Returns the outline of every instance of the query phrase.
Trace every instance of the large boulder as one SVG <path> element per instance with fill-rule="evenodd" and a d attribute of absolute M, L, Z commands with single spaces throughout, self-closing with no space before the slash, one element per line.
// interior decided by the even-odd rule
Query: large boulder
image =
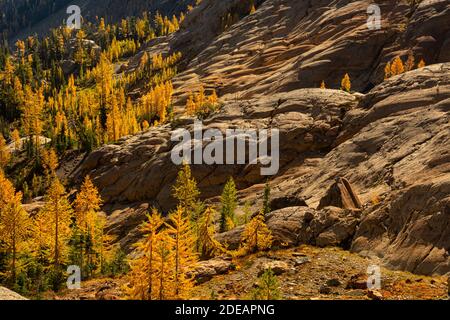
<path fill-rule="evenodd" d="M 290 267 L 288 263 L 284 261 L 268 261 L 270 262 L 261 263 L 258 268 L 259 269 L 258 274 L 258 276 L 260 276 L 266 272 L 266 271 L 271 270 L 275 276 L 276 274 L 277 276 L 289 271 Z"/>
<path fill-rule="evenodd" d="M 347 179 L 341 177 L 336 179 L 336 181 L 330 188 L 327 192 L 325 196 L 321 199 L 319 204 L 318 209 L 321 209 L 328 206 L 333 206 L 345 209 L 353 209 L 357 210 L 362 208 L 362 204 L 357 194 L 351 184 Z"/>
<path fill-rule="evenodd" d="M 224 257 L 217 257 L 212 259 L 198 262 L 195 266 L 192 272 L 193 277 L 197 283 L 201 283 L 206 282 L 213 278 L 214 276 L 224 274 L 231 270 L 233 266 L 231 259 Z"/>

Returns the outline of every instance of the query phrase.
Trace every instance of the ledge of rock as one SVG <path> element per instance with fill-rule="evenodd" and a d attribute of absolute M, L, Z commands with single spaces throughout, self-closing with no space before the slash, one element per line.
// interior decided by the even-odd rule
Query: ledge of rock
<path fill-rule="evenodd" d="M 24 297 L 6 288 L 2 287 L 0 287 L 0 300 L 29 300 Z"/>
<path fill-rule="evenodd" d="M 232 263 L 231 258 L 217 257 L 212 259 L 198 262 L 196 266 L 193 271 L 193 276 L 197 283 L 201 283 L 209 281 L 212 277 L 218 275 L 227 273 L 232 267 Z"/>

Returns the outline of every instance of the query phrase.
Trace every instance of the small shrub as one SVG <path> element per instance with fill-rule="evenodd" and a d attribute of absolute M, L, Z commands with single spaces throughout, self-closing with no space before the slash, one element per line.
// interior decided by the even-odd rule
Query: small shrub
<path fill-rule="evenodd" d="M 252 300 L 277 300 L 281 299 L 281 294 L 280 292 L 278 280 L 270 268 L 264 272 L 258 279 L 258 283 L 256 288 L 252 291 L 251 296 Z"/>

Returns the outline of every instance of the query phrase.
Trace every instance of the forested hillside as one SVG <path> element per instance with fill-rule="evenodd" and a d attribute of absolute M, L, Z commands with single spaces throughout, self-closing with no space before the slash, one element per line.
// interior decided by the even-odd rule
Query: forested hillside
<path fill-rule="evenodd" d="M 30 1 L 26 0 L 2 0 L 0 3 L 0 11 L 2 14 L 0 17 L 0 32 L 6 35 L 12 35 L 19 31 L 32 27 L 33 25 L 64 8 L 71 2 L 67 0 L 43 0 L 45 1 L 34 0 Z"/>
<path fill-rule="evenodd" d="M 54 28 L 62 24 L 68 17 L 66 10 L 69 5 L 78 5 L 82 10 L 82 15 L 85 21 L 95 22 L 98 17 L 102 17 L 109 23 L 115 23 L 126 17 L 137 16 L 141 15 L 144 11 L 156 13 L 157 10 L 166 15 L 179 14 L 180 10 L 185 10 L 188 4 L 192 4 L 194 0 L 182 0 L 178 1 L 166 0 L 158 0 L 144 1 L 134 0 L 130 1 L 110 0 L 99 1 L 85 0 L 77 0 L 73 1 L 63 0 L 0 0 L 0 33 L 6 38 L 13 40 L 35 34 L 44 35 L 48 33 L 50 28 Z"/>

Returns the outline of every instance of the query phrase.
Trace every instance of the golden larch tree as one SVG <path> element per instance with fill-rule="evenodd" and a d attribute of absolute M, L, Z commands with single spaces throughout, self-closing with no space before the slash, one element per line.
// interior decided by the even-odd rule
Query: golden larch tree
<path fill-rule="evenodd" d="M 98 259 L 99 267 L 100 272 L 104 272 L 106 264 L 105 263 L 114 259 L 114 255 L 117 254 L 118 250 L 117 246 L 114 247 L 113 243 L 116 239 L 116 237 L 110 234 L 105 232 L 106 218 L 103 216 L 98 216 L 97 222 L 96 231 L 94 235 L 94 242 L 93 247 Z"/>
<path fill-rule="evenodd" d="M 129 297 L 133 299 L 146 300 L 150 300 L 157 299 L 156 292 L 154 288 L 159 286 L 154 282 L 158 281 L 156 276 L 157 272 L 157 267 L 156 263 L 157 255 L 157 245 L 160 240 L 158 233 L 165 222 L 159 212 L 155 209 L 153 209 L 152 214 L 147 216 L 147 221 L 143 224 L 141 226 L 140 230 L 144 235 L 143 239 L 136 244 L 137 250 L 141 256 L 136 260 L 131 263 L 131 270 L 127 292 Z"/>
<path fill-rule="evenodd" d="M 208 102 L 212 105 L 216 105 L 219 101 L 219 99 L 215 89 L 214 88 L 211 94 L 208 98 Z"/>
<path fill-rule="evenodd" d="M 155 267 L 154 268 L 155 256 L 155 249 L 157 241 L 159 241 L 158 237 L 158 233 L 164 222 L 163 218 L 157 210 L 153 208 L 152 214 L 148 217 L 148 221 L 141 226 L 141 231 L 146 235 L 142 243 L 142 248 L 146 254 L 144 256 L 148 264 L 147 280 L 148 286 L 147 292 L 150 300 L 154 293 L 152 289 L 153 289 L 153 278 Z"/>
<path fill-rule="evenodd" d="M 10 86 L 13 84 L 14 78 L 14 74 L 15 68 L 13 63 L 11 63 L 11 59 L 8 55 L 4 63 L 4 70 L 1 74 L 2 77 L 1 78 L 6 86 Z"/>
<path fill-rule="evenodd" d="M 85 238 L 90 237 L 92 241 L 92 247 L 101 247 L 103 244 L 103 239 L 101 235 L 103 234 L 103 225 L 104 227 L 103 218 L 99 212 L 101 207 L 102 201 L 97 188 L 94 185 L 90 177 L 87 175 L 73 204 L 74 206 L 74 214 L 77 230 Z M 81 268 L 83 265 L 84 259 L 84 255 L 86 255 L 88 263 L 92 264 L 92 251 L 82 245 L 80 246 Z"/>
<path fill-rule="evenodd" d="M 54 149 L 43 149 L 41 152 L 42 164 L 44 168 L 45 172 L 48 177 L 53 177 L 56 173 L 56 168 L 57 170 L 59 164 L 58 161 L 58 157 Z"/>
<path fill-rule="evenodd" d="M 14 86 L 15 99 L 19 107 L 23 106 L 25 99 L 25 93 L 24 93 L 22 84 L 20 80 L 16 75 L 14 78 L 14 83 L 13 88 Z"/>
<path fill-rule="evenodd" d="M 413 70 L 415 67 L 415 60 L 414 55 L 410 52 L 408 56 L 408 58 L 405 64 L 405 72 Z"/>
<path fill-rule="evenodd" d="M 183 165 L 182 169 L 178 172 L 178 176 L 175 184 L 173 187 L 173 196 L 177 199 L 179 204 L 183 210 L 184 215 L 190 218 L 193 214 L 197 205 L 198 197 L 200 193 L 197 187 L 197 183 L 191 172 L 190 166 L 185 162 Z"/>
<path fill-rule="evenodd" d="M 233 178 L 231 176 L 225 185 L 220 199 L 221 201 L 220 227 L 220 232 L 228 231 L 234 228 L 236 224 L 236 218 L 235 211 L 237 207 L 237 192 L 235 183 Z"/>
<path fill-rule="evenodd" d="M 261 209 L 261 212 L 254 217 L 246 226 L 241 236 L 243 245 L 241 249 L 243 253 L 252 253 L 256 252 L 260 250 L 265 250 L 270 248 L 272 244 L 273 238 L 271 232 L 267 226 L 265 222 L 264 214 Z"/>
<path fill-rule="evenodd" d="M 142 130 L 146 131 L 147 130 L 150 128 L 150 125 L 147 120 L 144 120 L 142 123 Z"/>
<path fill-rule="evenodd" d="M 391 70 L 391 66 L 390 62 L 388 62 L 385 67 L 384 72 L 384 78 L 385 80 L 390 78 L 392 74 Z"/>
<path fill-rule="evenodd" d="M 99 100 L 101 110 L 106 116 L 106 111 L 111 103 L 111 98 L 113 87 L 113 66 L 108 58 L 106 53 L 102 53 L 101 55 L 99 64 L 93 69 L 93 74 L 96 84 L 96 90 L 99 96 Z M 101 119 L 102 121 L 107 119 Z M 104 125 L 104 123 L 101 124 Z"/>
<path fill-rule="evenodd" d="M 9 179 L 7 179 L 2 169 L 0 167 L 0 208 L 1 208 L 7 205 L 6 204 L 10 202 L 13 197 L 15 193 L 15 189 L 13 185 Z"/>
<path fill-rule="evenodd" d="M 418 68 L 422 68 L 426 66 L 426 64 L 424 60 L 425 59 L 421 59 L 418 65 Z"/>
<path fill-rule="evenodd" d="M 111 109 L 107 116 L 107 126 L 108 140 L 111 141 L 116 141 L 120 138 L 121 124 L 122 124 L 121 113 L 115 95 L 113 95 L 112 98 L 112 104 Z"/>
<path fill-rule="evenodd" d="M 196 240 L 189 218 L 184 213 L 183 208 L 179 206 L 176 211 L 171 214 L 169 218 L 169 222 L 166 224 L 168 229 L 168 235 L 173 238 L 174 278 L 174 294 L 176 299 L 188 299 L 192 288 L 194 284 L 192 278 L 189 274 L 193 266 L 197 261 L 197 255 L 195 251 L 195 246 Z"/>
<path fill-rule="evenodd" d="M 214 217 L 216 216 L 216 212 L 212 207 L 208 207 L 203 213 L 200 219 L 198 226 L 198 244 L 200 256 L 203 259 L 207 259 L 211 258 L 220 253 L 225 253 L 225 249 L 219 241 L 215 239 L 216 231 L 216 227 L 214 221 Z"/>
<path fill-rule="evenodd" d="M 199 89 L 199 92 L 195 94 L 194 100 L 196 105 L 196 109 L 200 109 L 202 108 L 204 104 L 206 99 L 205 94 L 205 90 L 202 84 Z"/>
<path fill-rule="evenodd" d="M 32 232 L 33 234 L 32 239 L 30 246 L 33 258 L 38 262 L 42 264 L 48 264 L 51 258 L 50 255 L 50 244 L 52 239 L 51 234 L 51 227 L 47 220 L 47 216 L 39 214 L 34 217 L 33 222 L 33 227 Z"/>
<path fill-rule="evenodd" d="M 11 158 L 11 153 L 9 147 L 6 142 L 6 141 L 1 133 L 0 134 L 0 168 L 5 168 L 6 166 L 9 162 Z"/>
<path fill-rule="evenodd" d="M 55 176 L 45 197 L 46 204 L 38 214 L 39 218 L 43 220 L 47 225 L 46 229 L 48 230 L 49 238 L 50 258 L 55 268 L 59 267 L 61 263 L 64 263 L 67 256 L 68 242 L 71 235 L 71 229 L 70 229 L 72 214 L 72 209 L 66 195 L 65 189 L 57 177 Z"/>
<path fill-rule="evenodd" d="M 39 147 L 39 142 L 43 127 L 42 115 L 45 104 L 45 100 L 43 94 L 43 90 L 42 86 L 37 93 L 34 93 L 30 86 L 26 85 L 25 88 L 25 97 L 23 109 L 22 120 L 25 132 L 28 135 L 29 141 L 33 141 L 35 150 L 35 154 L 38 155 Z"/>
<path fill-rule="evenodd" d="M 174 240 L 169 234 L 167 228 L 158 233 L 158 238 L 155 245 L 155 276 L 156 280 L 154 286 L 151 290 L 155 292 L 155 298 L 158 300 L 168 300 L 176 298 L 175 292 L 174 277 L 175 263 L 173 247 L 174 247 Z"/>
<path fill-rule="evenodd" d="M 5 245 L 7 250 L 11 255 L 11 264 L 10 271 L 12 283 L 15 283 L 17 266 L 17 259 L 18 255 L 24 247 L 25 242 L 27 241 L 31 233 L 32 227 L 31 220 L 27 212 L 22 207 L 21 200 L 22 202 L 22 194 L 20 192 L 10 195 L 8 203 L 1 206 L 0 219 L 0 241 Z"/>
<path fill-rule="evenodd" d="M 405 72 L 405 70 L 402 59 L 400 57 L 396 57 L 391 64 L 391 75 L 394 76 L 399 75 Z"/>
<path fill-rule="evenodd" d="M 347 92 L 350 92 L 351 88 L 351 82 L 350 77 L 347 72 L 344 76 L 344 77 L 341 82 L 341 90 L 343 90 Z"/>
<path fill-rule="evenodd" d="M 147 273 L 152 271 L 148 269 L 148 265 L 144 258 L 140 258 L 129 261 L 130 269 L 126 276 L 127 283 L 122 290 L 126 293 L 126 298 L 130 300 L 152 300 L 152 297 L 148 297 L 148 277 Z"/>
<path fill-rule="evenodd" d="M 21 147 L 21 139 L 19 131 L 16 129 L 14 129 L 11 135 L 12 140 L 14 141 L 14 145 L 15 151 L 19 151 Z"/>
<path fill-rule="evenodd" d="M 191 116 L 195 114 L 196 112 L 196 105 L 194 101 L 194 98 L 192 94 L 190 94 L 186 102 L 185 111 L 186 109 L 186 114 Z"/>

